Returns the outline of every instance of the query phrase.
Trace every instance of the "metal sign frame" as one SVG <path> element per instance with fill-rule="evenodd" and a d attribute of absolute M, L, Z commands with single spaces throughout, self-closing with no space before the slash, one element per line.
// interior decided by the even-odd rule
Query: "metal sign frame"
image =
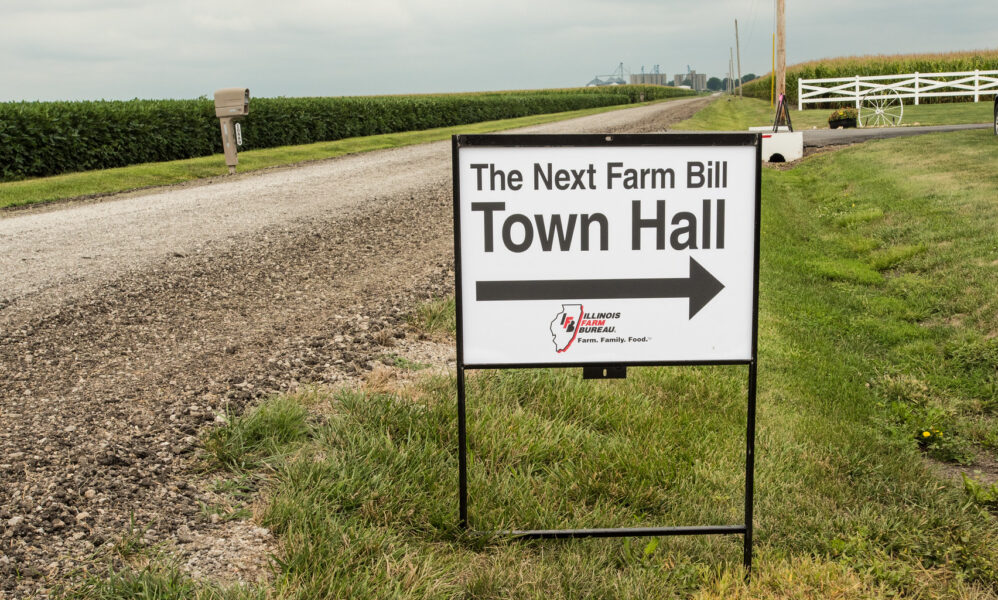
<path fill-rule="evenodd" d="M 744 524 L 722 525 L 536 530 L 516 530 L 493 532 L 521 539 L 553 539 L 597 537 L 713 535 L 744 535 L 743 564 L 750 573 L 752 562 L 754 487 L 755 424 L 756 412 L 760 213 L 762 148 L 760 133 L 668 133 L 663 134 L 473 135 L 456 135 L 452 137 L 456 317 L 459 486 L 459 521 L 461 528 L 470 531 L 468 511 L 466 400 L 465 370 L 470 369 L 511 369 L 518 368 L 583 367 L 590 378 L 620 378 L 628 366 L 747 365 L 748 373 L 745 471 Z M 755 146 L 755 187 L 754 191 L 753 262 L 751 344 L 751 357 L 746 360 L 718 360 L 630 362 L 611 362 L 595 366 L 591 363 L 577 363 L 470 365 L 464 364 L 463 309 L 462 291 L 459 151 L 467 147 L 517 147 L 532 148 L 555 147 L 609 147 L 614 146 L 644 147 L 665 146 L 727 147 L 736 146 Z"/>

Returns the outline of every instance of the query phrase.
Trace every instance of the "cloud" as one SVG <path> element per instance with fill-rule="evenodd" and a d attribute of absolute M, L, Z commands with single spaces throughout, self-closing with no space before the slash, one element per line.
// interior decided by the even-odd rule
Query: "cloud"
<path fill-rule="evenodd" d="M 668 73 L 684 72 L 687 64 L 709 75 L 724 76 L 734 36 L 733 18 L 742 24 L 742 71 L 768 72 L 773 8 L 769 0 L 730 0 L 691 3 L 674 0 L 514 0 L 469 2 L 453 0 L 246 0 L 237 4 L 188 0 L 38 0 L 5 4 L 0 37 L 0 100 L 114 97 L 186 97 L 208 94 L 217 87 L 248 84 L 256 95 L 315 95 L 396 93 L 582 85 L 594 75 L 611 72 L 621 60 L 634 73 L 658 63 Z M 904 8 L 856 0 L 833 3 L 792 3 L 788 10 L 788 59 L 791 63 L 820 57 L 883 52 L 940 51 L 993 46 L 991 26 L 998 18 L 998 4 L 990 0 L 966 0 L 955 7 L 927 2 L 907 3 Z"/>

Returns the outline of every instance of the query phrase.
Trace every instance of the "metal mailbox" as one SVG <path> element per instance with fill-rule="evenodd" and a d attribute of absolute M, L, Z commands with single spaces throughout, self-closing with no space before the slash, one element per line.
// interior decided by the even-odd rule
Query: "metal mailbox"
<path fill-rule="evenodd" d="M 236 136 L 238 124 L 234 121 L 249 114 L 249 107 L 250 93 L 248 88 L 223 88 L 214 92 L 215 113 L 220 120 L 221 132 L 226 163 L 230 174 L 235 173 L 235 168 L 238 163 L 237 145 L 241 145 L 241 135 Z"/>
<path fill-rule="evenodd" d="M 250 92 L 248 88 L 225 88 L 215 91 L 214 96 L 216 115 L 218 117 L 232 117 L 248 115 L 249 111 Z"/>

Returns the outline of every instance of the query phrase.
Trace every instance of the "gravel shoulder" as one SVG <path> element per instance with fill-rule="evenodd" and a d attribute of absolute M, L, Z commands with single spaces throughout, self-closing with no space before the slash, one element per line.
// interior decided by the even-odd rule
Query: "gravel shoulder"
<path fill-rule="evenodd" d="M 196 456 L 203 430 L 260 396 L 311 384 L 343 384 L 370 372 L 390 347 L 415 337 L 405 318 L 421 301 L 453 293 L 453 241 L 449 142 L 343 157 L 304 166 L 89 202 L 0 214 L 0 598 L 42 595 L 127 532 L 131 520 L 143 526 L 147 543 L 166 543 L 189 562 L 193 573 L 250 581 L 259 573 L 237 568 L 274 549 L 269 533 L 250 523 L 215 523 L 201 507 L 216 502 L 197 469 Z M 520 130 L 545 133 L 662 131 L 711 101 L 698 97 L 624 110 Z"/>

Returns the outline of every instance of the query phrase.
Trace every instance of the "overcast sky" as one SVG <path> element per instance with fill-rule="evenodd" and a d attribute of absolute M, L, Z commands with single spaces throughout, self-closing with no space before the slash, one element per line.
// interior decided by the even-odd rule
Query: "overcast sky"
<path fill-rule="evenodd" d="M 774 0 L 477 0 L 229 0 L 0 0 L 0 100 L 190 98 L 206 95 L 221 87 L 246 86 L 258 97 L 352 95 L 515 89 L 584 85 L 595 76 L 611 73 L 621 61 L 630 73 L 650 72 L 655 64 L 671 76 L 690 67 L 709 76 L 725 77 L 730 47 L 734 45 L 734 18 L 740 22 L 742 74 L 769 72 L 774 18 Z M 998 0 L 818 1 L 787 0 L 787 64 L 818 58 L 858 54 L 950 51 L 997 48 Z"/>

